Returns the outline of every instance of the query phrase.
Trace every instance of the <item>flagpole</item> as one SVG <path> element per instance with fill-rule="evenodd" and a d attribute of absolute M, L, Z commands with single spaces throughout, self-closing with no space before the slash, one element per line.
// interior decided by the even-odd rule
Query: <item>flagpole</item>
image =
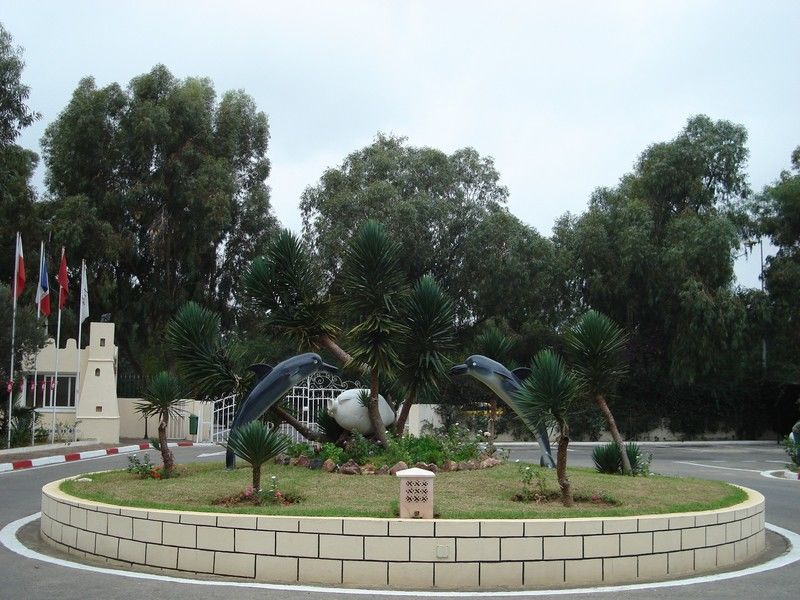
<path fill-rule="evenodd" d="M 55 349 L 56 353 L 55 358 L 55 373 L 52 385 L 51 386 L 51 401 L 52 417 L 50 442 L 54 443 L 54 437 L 56 421 L 56 400 L 58 383 L 60 348 L 61 312 L 60 301 L 57 322 L 57 335 Z"/>
<path fill-rule="evenodd" d="M 82 323 L 85 318 L 83 314 L 84 306 L 84 294 L 86 293 L 84 288 L 85 276 L 85 260 L 82 260 L 81 273 L 80 295 L 79 299 L 78 320 L 77 360 L 76 389 L 76 398 L 75 402 L 76 418 L 73 433 L 73 442 L 77 441 L 77 430 L 78 428 L 77 413 L 80 401 L 81 385 L 81 373 L 82 369 L 81 356 L 81 343 Z"/>
<path fill-rule="evenodd" d="M 17 289 L 19 262 L 19 258 L 18 251 L 21 245 L 20 234 L 21 233 L 17 232 L 15 251 L 15 265 L 13 291 L 12 293 L 13 301 L 12 326 L 11 343 L 11 350 L 9 386 L 9 391 L 7 407 L 7 448 L 11 448 L 11 427 L 14 372 L 15 336 L 15 327 L 17 308 Z"/>

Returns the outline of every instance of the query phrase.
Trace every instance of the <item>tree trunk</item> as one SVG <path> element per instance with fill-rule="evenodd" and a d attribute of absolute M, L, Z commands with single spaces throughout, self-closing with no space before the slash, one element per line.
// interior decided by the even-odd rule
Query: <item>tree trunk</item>
<path fill-rule="evenodd" d="M 370 399 L 368 407 L 368 412 L 374 433 L 374 437 L 383 448 L 388 448 L 388 441 L 384 425 L 380 415 L 379 406 L 379 387 L 378 374 L 377 370 L 372 370 L 371 375 Z"/>
<path fill-rule="evenodd" d="M 252 470 L 252 485 L 254 494 L 258 494 L 261 490 L 261 464 L 251 464 Z"/>
<path fill-rule="evenodd" d="M 493 456 L 495 452 L 496 424 L 497 420 L 497 398 L 493 395 L 490 401 L 491 411 L 490 409 L 489 431 L 489 439 L 487 451 L 490 456 Z"/>
<path fill-rule="evenodd" d="M 288 424 L 309 440 L 320 442 L 325 442 L 324 437 L 321 433 L 314 431 L 305 425 L 283 408 L 276 406 L 272 408 L 272 409 L 277 416 Z"/>
<path fill-rule="evenodd" d="M 414 403 L 415 399 L 415 394 L 409 393 L 406 397 L 403 402 L 394 427 L 395 434 L 402 437 L 411 407 Z"/>
<path fill-rule="evenodd" d="M 559 428 L 560 433 L 558 441 L 558 446 L 556 464 L 556 470 L 557 480 L 561 489 L 562 501 L 565 507 L 572 507 L 574 504 L 570 482 L 566 472 L 567 456 L 567 447 L 569 443 L 569 432 L 567 424 L 563 421 L 559 421 Z"/>
<path fill-rule="evenodd" d="M 595 397 L 595 401 L 606 421 L 606 423 L 614 441 L 618 447 L 621 456 L 623 469 L 623 474 L 628 475 L 632 474 L 632 468 L 626 450 L 624 442 L 618 429 L 614 418 L 603 396 L 599 394 Z"/>
<path fill-rule="evenodd" d="M 158 434 L 160 449 L 162 457 L 164 477 L 170 477 L 174 468 L 174 456 L 172 452 L 168 447 L 166 434 L 168 422 L 168 415 L 164 415 L 159 423 L 158 430 Z"/>
<path fill-rule="evenodd" d="M 317 342 L 322 346 L 329 350 L 341 364 L 346 365 L 352 361 L 352 357 L 345 351 L 331 338 L 326 333 L 317 337 Z"/>

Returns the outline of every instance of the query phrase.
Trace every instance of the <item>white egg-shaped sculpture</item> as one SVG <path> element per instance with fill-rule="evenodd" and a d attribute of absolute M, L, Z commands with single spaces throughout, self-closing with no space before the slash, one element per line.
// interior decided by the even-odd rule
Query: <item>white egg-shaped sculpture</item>
<path fill-rule="evenodd" d="M 359 432 L 365 435 L 370 435 L 374 432 L 369 416 L 367 407 L 362 404 L 361 397 L 363 393 L 369 394 L 369 389 L 352 389 L 342 392 L 334 401 L 327 411 L 341 427 L 352 432 Z M 390 425 L 394 420 L 394 413 L 389 405 L 383 397 L 379 394 L 379 410 L 384 426 Z"/>

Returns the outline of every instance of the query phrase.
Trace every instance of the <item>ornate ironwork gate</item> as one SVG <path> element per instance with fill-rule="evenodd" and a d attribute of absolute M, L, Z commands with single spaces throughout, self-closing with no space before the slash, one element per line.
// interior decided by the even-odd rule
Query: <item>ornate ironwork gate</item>
<path fill-rule="evenodd" d="M 319 372 L 307 379 L 303 385 L 295 386 L 284 399 L 283 404 L 297 419 L 314 432 L 318 430 L 317 422 L 320 414 L 325 408 L 329 407 L 335 398 L 344 390 L 361 387 L 361 383 L 344 380 L 337 376 L 323 372 Z M 231 395 L 214 402 L 212 433 L 212 441 L 218 443 L 225 441 L 234 418 L 235 404 L 235 396 Z M 294 443 L 307 441 L 305 437 L 288 424 L 282 423 L 279 430 L 290 438 Z"/>

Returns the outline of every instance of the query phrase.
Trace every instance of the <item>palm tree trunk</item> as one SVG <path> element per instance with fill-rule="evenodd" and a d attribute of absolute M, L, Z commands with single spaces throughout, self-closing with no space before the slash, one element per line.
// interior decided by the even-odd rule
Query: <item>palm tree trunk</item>
<path fill-rule="evenodd" d="M 572 507 L 574 503 L 571 488 L 571 484 L 566 472 L 567 456 L 567 447 L 569 443 L 569 430 L 567 425 L 563 420 L 559 422 L 559 433 L 558 446 L 556 464 L 556 474 L 562 496 L 562 501 L 565 507 Z"/>
<path fill-rule="evenodd" d="M 261 463 L 251 465 L 252 469 L 252 486 L 255 495 L 260 491 L 261 485 Z"/>
<path fill-rule="evenodd" d="M 624 442 L 618 429 L 614 418 L 609 408 L 603 395 L 599 394 L 595 396 L 595 402 L 603 415 L 605 419 L 610 433 L 619 450 L 621 456 L 623 469 L 623 474 L 630 475 L 632 471 L 631 465 L 627 454 Z"/>
<path fill-rule="evenodd" d="M 373 369 L 371 373 L 370 402 L 369 400 L 368 412 L 374 433 L 374 436 L 384 449 L 388 447 L 388 442 L 384 425 L 380 414 L 379 405 L 379 390 L 378 371 Z"/>
<path fill-rule="evenodd" d="M 396 435 L 402 436 L 408 417 L 411 407 L 415 400 L 416 395 L 413 393 L 409 393 L 403 401 L 399 414 L 395 423 L 394 430 Z"/>
<path fill-rule="evenodd" d="M 158 430 L 158 436 L 163 465 L 164 477 L 167 477 L 171 476 L 174 466 L 174 456 L 172 452 L 168 447 L 166 434 L 168 422 L 168 414 L 162 417 L 159 423 Z"/>
<path fill-rule="evenodd" d="M 276 406 L 271 409 L 281 419 L 285 421 L 307 439 L 312 441 L 323 442 L 325 437 L 320 433 L 312 430 L 297 419 L 287 411 L 280 407 Z"/>
<path fill-rule="evenodd" d="M 317 342 L 322 346 L 329 350 L 336 358 L 341 363 L 344 365 L 349 363 L 352 361 L 352 357 L 337 344 L 331 337 L 326 334 L 324 334 L 317 337 Z"/>

